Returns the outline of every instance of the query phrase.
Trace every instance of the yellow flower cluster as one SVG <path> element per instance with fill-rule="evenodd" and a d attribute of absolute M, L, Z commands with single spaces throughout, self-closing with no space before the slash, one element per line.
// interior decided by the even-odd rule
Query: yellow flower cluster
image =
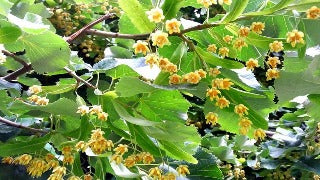
<path fill-rule="evenodd" d="M 176 33 L 180 33 L 180 30 L 181 22 L 174 18 L 175 19 L 167 20 L 166 23 L 166 29 L 169 33 L 170 34 Z"/>
<path fill-rule="evenodd" d="M 316 6 L 312 6 L 311 8 L 307 10 L 306 15 L 307 13 L 307 18 L 310 19 L 316 19 L 320 17 L 320 8 L 319 8 Z"/>
<path fill-rule="evenodd" d="M 186 74 L 185 74 L 181 77 L 180 75 L 174 74 L 169 77 L 169 83 L 172 84 L 187 83 L 194 84 L 198 84 L 202 78 L 206 78 L 207 72 L 202 69 L 199 69 L 194 72 L 190 72 Z"/>
<path fill-rule="evenodd" d="M 258 34 L 262 34 L 262 31 L 264 31 L 265 25 L 265 23 L 259 22 L 253 22 L 250 27 L 251 31 L 257 33 Z"/>
<path fill-rule="evenodd" d="M 34 85 L 30 87 L 29 88 L 28 92 L 31 94 L 37 94 L 41 92 L 42 92 L 42 87 L 37 85 Z"/>
<path fill-rule="evenodd" d="M 217 46 L 215 44 L 211 44 L 207 47 L 207 51 L 214 53 L 216 53 L 217 49 Z"/>
<path fill-rule="evenodd" d="M 59 163 L 52 154 L 47 154 L 44 159 L 40 158 L 32 158 L 32 156 L 28 154 L 24 154 L 14 158 L 10 157 L 5 157 L 2 159 L 2 163 L 11 164 L 17 164 L 26 166 L 26 171 L 27 169 L 28 174 L 34 178 L 40 177 L 43 173 L 49 170 L 49 169 L 57 167 L 59 164 Z"/>
<path fill-rule="evenodd" d="M 149 52 L 150 52 L 150 49 L 148 47 L 148 43 L 144 41 L 138 40 L 133 46 L 135 54 L 142 53 L 145 55 Z"/>
<path fill-rule="evenodd" d="M 168 34 L 159 30 L 157 30 L 157 31 L 151 34 L 151 37 L 153 44 L 151 45 L 156 46 L 157 46 L 161 48 L 165 45 L 170 45 L 170 43 L 168 39 Z"/>
<path fill-rule="evenodd" d="M 240 50 L 244 47 L 247 47 L 248 46 L 244 39 L 242 38 L 237 38 L 234 42 L 233 47 L 234 45 L 234 49 L 235 48 L 239 50 Z"/>
<path fill-rule="evenodd" d="M 176 176 L 172 173 L 170 173 L 170 172 L 165 175 L 162 175 L 162 170 L 158 167 L 154 167 L 149 170 L 149 176 L 153 178 L 153 179 L 166 180 L 175 180 L 176 178 Z M 179 176 L 185 176 L 189 174 L 190 174 L 190 172 L 187 165 L 180 165 L 176 168 L 176 172 L 177 171 Z"/>
<path fill-rule="evenodd" d="M 212 80 L 212 88 L 207 89 L 206 96 L 210 98 L 211 101 L 216 100 L 216 101 L 215 105 L 219 107 L 221 109 L 227 107 L 229 107 L 230 102 L 224 97 L 219 97 L 219 94 L 221 94 L 221 91 L 218 89 L 225 90 L 229 90 L 230 88 L 233 84 L 230 80 L 231 79 L 226 78 L 224 79 L 220 78 L 216 78 Z"/>
<path fill-rule="evenodd" d="M 72 165 L 74 162 L 74 155 L 73 157 L 72 152 L 73 148 L 70 146 L 64 146 L 62 149 L 62 153 L 64 156 L 63 160 L 63 164 L 68 164 Z"/>
<path fill-rule="evenodd" d="M 165 16 L 163 14 L 163 10 L 157 7 L 153 9 L 150 9 L 152 10 L 146 12 L 148 16 L 148 19 L 152 22 L 158 23 L 165 19 Z"/>
<path fill-rule="evenodd" d="M 128 147 L 127 145 L 119 144 L 118 147 L 114 148 L 115 154 L 111 157 L 111 161 L 115 161 L 116 164 L 120 164 L 123 160 L 123 157 L 122 157 L 127 151 L 128 153 Z"/>
<path fill-rule="evenodd" d="M 224 58 L 229 55 L 229 48 L 225 47 L 221 47 L 220 49 L 219 47 L 219 55 L 223 57 L 221 58 Z"/>
<path fill-rule="evenodd" d="M 274 68 L 272 69 L 268 69 L 266 73 L 267 81 L 269 81 L 273 79 L 276 79 L 280 77 L 280 73 L 278 69 Z"/>
<path fill-rule="evenodd" d="M 190 174 L 190 172 L 187 165 L 180 165 L 176 168 L 176 172 L 177 171 L 179 175 L 186 176 L 184 175 Z"/>
<path fill-rule="evenodd" d="M 154 157 L 148 152 L 142 152 L 138 154 L 133 154 L 128 156 L 124 161 L 124 165 L 129 168 L 133 167 L 136 163 L 138 163 L 142 161 L 145 164 L 150 164 L 155 161 Z"/>
<path fill-rule="evenodd" d="M 209 75 L 213 77 L 215 77 L 219 75 L 220 74 L 221 74 L 220 70 L 217 68 L 210 68 L 209 71 Z"/>
<path fill-rule="evenodd" d="M 239 30 L 238 31 L 238 36 L 241 37 L 247 37 L 248 36 L 250 32 L 250 28 L 249 27 L 241 26 Z"/>
<path fill-rule="evenodd" d="M 259 67 L 258 60 L 251 58 L 246 62 L 246 69 L 248 70 L 252 70 L 253 72 L 254 68 Z"/>
<path fill-rule="evenodd" d="M 38 105 L 39 105 L 43 106 L 48 105 L 49 101 L 50 100 L 45 97 L 41 97 L 36 95 L 33 95 L 29 97 L 28 98 L 29 101 Z"/>
<path fill-rule="evenodd" d="M 248 110 L 249 110 L 246 106 L 242 104 L 239 104 L 234 107 L 234 112 L 239 115 L 240 119 L 239 123 L 240 129 L 240 134 L 245 135 L 246 135 L 251 127 L 252 123 L 249 119 L 250 118 L 245 117 L 245 115 L 248 115 Z"/>
<path fill-rule="evenodd" d="M 85 105 L 81 105 L 83 106 L 79 106 L 77 112 L 75 112 L 81 114 L 81 116 L 88 114 L 92 115 L 96 115 L 98 119 L 102 121 L 106 121 L 108 117 L 108 113 L 104 112 L 103 111 L 101 105 L 93 105 L 89 110 L 89 107 Z"/>
<path fill-rule="evenodd" d="M 215 4 L 219 4 L 221 5 L 225 4 L 227 5 L 231 5 L 232 1 L 233 0 L 197 0 L 198 3 L 203 5 L 205 8 L 210 8 L 208 7 Z"/>
<path fill-rule="evenodd" d="M 223 37 L 223 39 L 226 43 L 230 44 L 232 42 L 233 36 L 227 35 Z"/>
<path fill-rule="evenodd" d="M 148 63 L 151 69 L 154 65 L 158 65 L 159 58 L 155 53 L 151 53 L 149 54 L 144 58 L 146 58 L 145 62 L 147 65 Z"/>
<path fill-rule="evenodd" d="M 282 41 L 275 41 L 271 43 L 270 42 L 269 47 L 271 52 L 279 52 L 283 50 L 284 48 L 283 49 L 283 45 Z"/>
<path fill-rule="evenodd" d="M 245 105 L 241 104 L 237 105 L 236 105 L 234 109 L 234 112 L 240 116 L 241 117 L 245 115 L 248 115 L 248 109 Z"/>
<path fill-rule="evenodd" d="M 268 57 L 268 59 L 267 63 L 270 67 L 271 68 L 277 68 L 277 65 L 280 64 L 281 64 L 281 63 L 278 57 Z"/>
<path fill-rule="evenodd" d="M 92 130 L 91 138 L 90 139 L 87 145 L 88 145 L 95 154 L 102 154 L 105 150 L 111 151 L 114 146 L 112 141 L 110 140 L 105 139 L 103 135 L 104 135 L 104 132 L 100 129 L 95 129 L 97 130 Z"/>

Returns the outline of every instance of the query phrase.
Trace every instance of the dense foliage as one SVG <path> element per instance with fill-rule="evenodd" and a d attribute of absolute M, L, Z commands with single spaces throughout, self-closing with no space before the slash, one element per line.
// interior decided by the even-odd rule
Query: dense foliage
<path fill-rule="evenodd" d="M 320 124 L 319 120 L 320 98 L 320 60 L 319 56 L 320 32 L 320 0 L 21 0 L 0 0 L 0 132 L 0 179 L 30 179 L 34 178 L 54 180 L 103 179 L 159 179 L 163 180 L 190 179 L 320 179 Z"/>

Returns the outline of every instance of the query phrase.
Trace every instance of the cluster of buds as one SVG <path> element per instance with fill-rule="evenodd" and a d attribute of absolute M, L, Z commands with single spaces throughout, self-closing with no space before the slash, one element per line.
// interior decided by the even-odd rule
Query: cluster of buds
<path fill-rule="evenodd" d="M 38 105 L 44 106 L 48 104 L 50 100 L 45 97 L 41 97 L 36 94 L 38 94 L 42 92 L 42 87 L 37 85 L 32 85 L 34 86 L 29 87 L 28 94 L 32 95 L 29 97 L 28 98 L 29 101 Z"/>
<path fill-rule="evenodd" d="M 117 164 L 118 164 L 122 163 L 123 159 L 123 155 L 127 152 L 128 152 L 128 146 L 126 145 L 120 144 L 115 148 L 112 150 L 116 153 L 113 155 L 112 154 L 111 161 L 113 161 Z"/>
<path fill-rule="evenodd" d="M 252 123 L 249 119 L 250 118 L 245 117 L 245 115 L 248 115 L 248 108 L 244 105 L 242 104 L 238 104 L 240 105 L 236 105 L 234 109 L 234 112 L 239 115 L 240 119 L 239 123 L 240 129 L 240 134 L 245 135 L 246 135 L 251 127 Z"/>
<path fill-rule="evenodd" d="M 85 54 L 83 55 L 88 58 L 89 57 L 95 57 L 95 60 L 96 62 L 100 60 L 104 57 L 104 52 L 102 47 L 95 43 L 94 42 L 95 39 L 93 37 L 93 41 L 92 39 L 87 39 L 80 43 L 81 44 L 77 47 L 80 48 L 81 52 Z"/>
<path fill-rule="evenodd" d="M 63 178 L 66 174 L 66 168 L 61 166 L 58 166 L 54 168 L 51 175 L 49 176 L 48 180 L 62 180 Z"/>
<path fill-rule="evenodd" d="M 166 180 L 174 180 L 176 179 L 176 175 L 170 172 L 164 175 L 162 174 L 162 170 L 158 167 L 154 167 L 149 170 L 149 176 L 153 178 L 153 179 Z M 189 174 L 190 174 L 190 172 L 187 165 L 180 165 L 176 168 L 176 172 L 177 171 L 179 176 L 185 176 Z"/>
<path fill-rule="evenodd" d="M 105 150 L 111 151 L 114 146 L 113 142 L 111 140 L 107 140 L 103 135 L 104 135 L 104 132 L 100 129 L 95 129 L 97 130 L 93 130 L 89 141 L 86 145 L 82 145 L 82 144 L 81 140 L 76 146 L 79 151 L 79 147 L 81 147 L 80 149 L 83 151 L 85 147 L 90 147 L 92 151 L 96 154 L 102 154 Z"/>
<path fill-rule="evenodd" d="M 105 112 L 103 112 L 101 105 L 94 105 L 90 107 L 89 107 L 85 105 L 81 105 L 83 106 L 79 106 L 77 112 L 75 112 L 81 114 L 81 116 L 88 115 L 86 114 L 95 115 L 99 120 L 103 121 L 106 121 L 108 117 L 108 114 Z"/>

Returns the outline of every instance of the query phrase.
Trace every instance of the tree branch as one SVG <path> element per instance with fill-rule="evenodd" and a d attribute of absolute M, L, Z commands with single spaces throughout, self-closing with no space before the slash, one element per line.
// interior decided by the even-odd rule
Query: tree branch
<path fill-rule="evenodd" d="M 20 124 L 13 122 L 2 117 L 0 117 L 0 122 L 8 125 L 14 127 L 18 128 L 25 129 L 34 133 L 38 133 L 45 134 L 49 132 L 41 129 L 30 128 L 32 127 L 30 127 L 24 126 Z"/>
<path fill-rule="evenodd" d="M 87 30 L 92 28 L 95 25 L 101 22 L 110 18 L 112 18 L 116 15 L 112 13 L 108 13 L 110 14 L 107 14 L 103 16 L 102 16 L 94 21 L 88 24 L 76 32 L 66 38 L 66 42 L 70 43 L 69 44 L 73 42 L 76 38 L 80 37 L 85 34 Z"/>
<path fill-rule="evenodd" d="M 87 32 L 85 33 L 92 35 L 96 35 L 101 37 L 112 38 L 129 39 L 139 40 L 146 39 L 151 35 L 149 33 L 143 34 L 124 34 L 109 32 L 102 31 L 94 29 L 89 29 L 85 31 Z"/>
<path fill-rule="evenodd" d="M 86 81 L 77 75 L 76 74 L 76 73 L 72 71 L 72 70 L 67 67 L 64 67 L 64 68 L 68 73 L 70 75 L 75 78 L 78 82 L 82 82 L 83 83 L 88 87 L 95 89 L 97 89 L 97 87 Z"/>
<path fill-rule="evenodd" d="M 23 67 L 3 77 L 3 79 L 7 81 L 11 81 L 17 79 L 20 75 L 24 74 L 29 71 L 33 69 L 32 68 L 31 64 L 26 63 L 25 61 L 17 56 L 13 53 L 10 52 L 6 50 L 2 50 L 2 53 L 7 56 L 11 57 L 16 61 L 23 65 Z"/>

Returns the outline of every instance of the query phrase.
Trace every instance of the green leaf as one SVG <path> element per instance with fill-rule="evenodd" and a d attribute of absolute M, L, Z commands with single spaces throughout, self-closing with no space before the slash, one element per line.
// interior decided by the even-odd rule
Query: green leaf
<path fill-rule="evenodd" d="M 63 98 L 62 98 L 58 100 L 45 106 L 43 106 L 35 105 L 20 101 L 16 101 L 11 104 L 8 109 L 19 114 L 22 114 L 30 111 L 35 110 L 41 111 L 54 114 L 57 115 L 62 115 L 75 117 L 79 117 L 80 116 L 76 113 L 78 105 L 73 101 L 69 99 Z"/>
<path fill-rule="evenodd" d="M 17 42 L 23 44 L 26 51 L 26 55 L 30 60 L 32 64 L 33 69 L 38 73 L 53 72 L 61 70 L 68 64 L 70 57 L 70 50 L 68 45 L 65 40 L 61 37 L 49 31 L 43 32 L 45 33 L 34 35 L 27 35 L 20 38 Z"/>
<path fill-rule="evenodd" d="M 49 94 L 61 94 L 72 90 L 76 87 L 76 83 L 75 79 L 69 79 L 65 78 L 58 82 L 57 85 L 53 86 L 42 86 L 42 90 L 44 90 L 39 94 L 44 94 L 42 95 Z"/>
<path fill-rule="evenodd" d="M 148 18 L 146 13 L 143 9 L 141 5 L 138 0 L 119 0 L 118 3 L 121 8 L 126 14 L 135 27 L 139 30 L 140 33 L 147 33 L 152 32 L 155 27 L 155 24 L 151 23 Z"/>
<path fill-rule="evenodd" d="M 0 156 L 2 157 L 15 155 L 19 155 L 25 153 L 29 153 L 36 152 L 44 148 L 45 144 L 47 144 L 50 139 L 51 135 L 47 135 L 43 137 L 35 137 L 29 140 L 25 141 L 9 143 L 1 144 L 0 147 Z"/>
<path fill-rule="evenodd" d="M 12 3 L 7 0 L 0 0 L 0 5 L 1 3 L 0 10 L 0 14 L 6 16 L 7 16 L 10 11 L 10 9 L 13 5 L 13 3 Z"/>
<path fill-rule="evenodd" d="M 149 152 L 153 155 L 158 157 L 163 155 L 162 154 L 160 148 L 156 146 L 154 142 L 150 139 L 142 128 L 142 127 L 129 123 L 127 123 L 127 124 L 129 128 L 131 136 L 132 134 L 133 139 L 144 151 Z"/>
<path fill-rule="evenodd" d="M 183 114 L 187 113 L 189 106 L 190 108 L 190 103 L 185 99 L 183 97 L 177 90 L 173 91 L 171 91 L 157 90 L 141 98 L 137 110 L 138 111 L 145 117 L 150 120 L 160 122 L 164 120 L 173 121 L 181 121 L 183 118 Z"/>
<path fill-rule="evenodd" d="M 20 29 L 16 27 L 13 26 L 9 27 L 11 26 L 8 26 L 4 27 L 0 27 L 0 43 L 8 43 L 16 41 L 20 36 L 22 34 Z"/>
<path fill-rule="evenodd" d="M 80 154 L 79 153 L 75 153 L 73 166 L 72 167 L 72 173 L 75 175 L 80 177 L 81 176 L 84 174 L 81 166 Z"/>
<path fill-rule="evenodd" d="M 142 126 L 151 126 L 156 125 L 156 123 L 145 119 L 141 117 L 138 118 L 134 117 L 128 113 L 126 109 L 121 105 L 115 101 L 113 101 L 113 104 L 115 109 L 121 118 L 122 120 L 130 122 L 130 123 Z"/>
<path fill-rule="evenodd" d="M 177 13 L 179 10 L 181 6 L 181 3 L 185 0 L 165 0 L 164 4 L 162 5 L 162 9 L 164 13 L 165 19 L 168 20 L 176 17 Z"/>
<path fill-rule="evenodd" d="M 211 154 L 207 153 L 207 152 L 200 148 L 199 148 L 194 156 L 198 161 L 198 163 L 196 164 L 191 164 L 189 163 L 187 164 L 190 171 L 190 175 L 187 176 L 191 179 L 202 179 L 206 180 L 213 179 L 223 179 L 223 175 L 216 162 L 216 158 Z"/>
<path fill-rule="evenodd" d="M 42 19 L 42 17 L 36 14 L 31 13 L 27 12 L 23 20 L 15 16 L 10 14 L 8 17 L 9 21 L 14 24 L 18 26 L 25 32 L 31 34 L 39 34 L 44 32 L 45 31 L 49 30 L 50 26 L 48 25 L 43 24 Z"/>
<path fill-rule="evenodd" d="M 106 75 L 111 77 L 115 79 L 126 77 L 138 77 L 139 75 L 138 73 L 128 66 L 123 64 L 121 65 L 120 65 L 111 69 L 106 71 Z"/>
<path fill-rule="evenodd" d="M 180 160 L 186 161 L 190 163 L 197 164 L 198 162 L 199 161 L 190 154 L 185 151 L 180 147 L 175 144 L 175 143 L 167 141 L 163 141 L 161 140 L 159 141 L 161 148 L 165 150 L 167 155 L 175 159 Z"/>
<path fill-rule="evenodd" d="M 252 12 L 244 14 L 246 16 L 251 16 L 264 15 L 268 15 L 280 10 L 281 10 L 287 7 L 290 3 L 294 1 L 295 0 L 281 0 L 281 1 L 272 7 L 267 9 L 261 10 L 263 11 Z"/>
<path fill-rule="evenodd" d="M 310 94 L 312 95 L 308 95 L 308 99 L 310 100 L 310 104 L 309 104 L 306 106 L 307 112 L 311 117 L 315 119 L 319 119 L 320 117 L 319 111 L 320 103 L 320 95 L 318 94 Z"/>
<path fill-rule="evenodd" d="M 132 54 L 133 56 L 132 52 L 127 49 L 117 46 L 113 46 L 109 48 L 106 49 L 111 51 L 111 57 L 115 58 L 119 58 L 128 59 L 132 58 Z"/>
<path fill-rule="evenodd" d="M 120 94 L 121 97 L 128 97 L 136 95 L 142 93 L 146 93 L 155 90 L 155 88 L 148 84 L 142 81 L 137 78 L 133 77 L 123 77 L 125 78 L 121 78 L 119 82 L 116 84 L 115 89 L 118 94 Z M 127 88 L 129 87 L 135 87 L 133 88 Z"/>
<path fill-rule="evenodd" d="M 229 22 L 234 20 L 238 18 L 242 13 L 245 9 L 249 1 L 250 0 L 240 0 L 236 1 L 232 1 L 234 2 L 232 3 L 230 12 L 228 12 L 222 20 L 222 23 L 229 23 Z"/>

